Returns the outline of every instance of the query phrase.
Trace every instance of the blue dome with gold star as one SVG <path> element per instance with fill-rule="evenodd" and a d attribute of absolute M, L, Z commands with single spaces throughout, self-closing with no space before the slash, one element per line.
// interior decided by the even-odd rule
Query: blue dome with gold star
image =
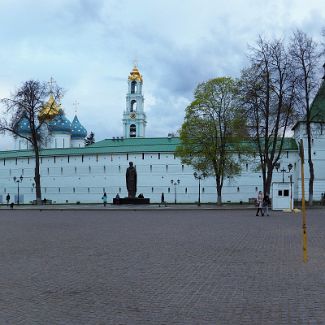
<path fill-rule="evenodd" d="M 26 116 L 25 114 L 24 114 L 18 123 L 17 128 L 17 132 L 20 134 L 27 134 L 31 133 L 29 121 Z"/>
<path fill-rule="evenodd" d="M 71 133 L 71 123 L 66 117 L 62 109 L 61 109 L 57 115 L 48 123 L 49 130 L 52 132 L 58 132 Z"/>
<path fill-rule="evenodd" d="M 85 138 L 87 135 L 87 130 L 81 124 L 78 119 L 76 115 L 75 116 L 72 122 L 71 127 L 71 138 Z"/>

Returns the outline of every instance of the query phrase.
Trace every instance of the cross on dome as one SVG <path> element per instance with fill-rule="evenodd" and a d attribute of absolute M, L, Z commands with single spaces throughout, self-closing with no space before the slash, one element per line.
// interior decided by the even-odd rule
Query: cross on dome
<path fill-rule="evenodd" d="M 77 114 L 77 111 L 80 103 L 76 100 L 72 103 L 72 104 L 74 108 L 75 114 Z"/>
<path fill-rule="evenodd" d="M 56 82 L 52 76 L 51 77 L 49 82 L 48 82 L 50 90 L 50 93 L 53 93 L 53 89 L 55 84 L 56 84 Z"/>

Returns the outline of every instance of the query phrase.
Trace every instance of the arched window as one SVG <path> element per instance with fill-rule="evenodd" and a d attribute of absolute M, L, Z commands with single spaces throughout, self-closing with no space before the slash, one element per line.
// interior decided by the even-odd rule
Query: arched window
<path fill-rule="evenodd" d="M 136 111 L 137 107 L 137 105 L 136 100 L 132 100 L 131 103 L 130 112 L 132 112 Z"/>
<path fill-rule="evenodd" d="M 130 137 L 136 137 L 136 125 L 135 124 L 131 124 L 130 127 Z"/>
<path fill-rule="evenodd" d="M 131 92 L 132 94 L 136 92 L 136 81 L 132 81 L 131 84 Z"/>

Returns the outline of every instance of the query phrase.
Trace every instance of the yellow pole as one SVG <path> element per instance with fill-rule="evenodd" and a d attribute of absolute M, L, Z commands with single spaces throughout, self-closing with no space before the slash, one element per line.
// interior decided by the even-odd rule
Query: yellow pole
<path fill-rule="evenodd" d="M 292 175 L 290 175 L 290 212 L 293 212 L 293 206 L 292 202 L 293 198 L 292 187 Z"/>
<path fill-rule="evenodd" d="M 308 259 L 307 252 L 307 236 L 306 217 L 305 197 L 304 174 L 304 153 L 303 142 L 301 139 L 299 145 L 300 150 L 301 168 L 301 172 L 302 192 L 302 221 L 303 241 L 303 261 L 306 263 Z"/>

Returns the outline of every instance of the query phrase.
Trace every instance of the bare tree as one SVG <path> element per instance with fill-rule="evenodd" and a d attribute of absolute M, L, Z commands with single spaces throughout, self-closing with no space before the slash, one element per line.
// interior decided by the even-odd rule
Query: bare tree
<path fill-rule="evenodd" d="M 318 118 L 312 114 L 311 101 L 317 91 L 319 84 L 317 76 L 318 74 L 318 69 L 320 65 L 320 52 L 317 43 L 312 38 L 307 36 L 307 34 L 299 30 L 297 30 L 293 35 L 290 46 L 290 52 L 297 77 L 297 82 L 296 86 L 298 98 L 296 109 L 298 113 L 302 118 L 305 123 L 307 138 L 307 153 L 310 178 L 309 179 L 309 206 L 312 206 L 313 202 L 313 187 L 315 175 L 314 174 L 314 166 L 312 158 L 312 132 L 311 123 Z"/>
<path fill-rule="evenodd" d="M 273 171 L 281 156 L 286 132 L 290 124 L 293 113 L 293 107 L 295 99 L 295 79 L 294 74 L 288 53 L 281 40 L 277 40 L 267 41 L 260 37 L 255 47 L 251 47 L 249 56 L 250 62 L 250 66 L 242 71 L 241 80 L 241 98 L 247 113 L 248 126 L 251 138 L 256 146 L 259 157 L 263 181 L 263 189 L 265 194 L 270 192 L 272 181 Z"/>
<path fill-rule="evenodd" d="M 31 80 L 30 80 L 23 83 L 23 84 L 16 92 L 12 94 L 10 98 L 4 98 L 0 100 L 3 105 L 4 111 L 3 117 L 0 120 L 0 131 L 4 132 L 8 132 L 14 136 L 24 139 L 30 144 L 35 156 L 35 172 L 34 177 L 36 192 L 36 200 L 37 204 L 41 204 L 41 188 L 40 165 L 40 151 L 46 136 L 44 128 L 53 112 L 56 107 L 56 101 L 58 101 L 62 95 L 62 89 L 52 84 Z M 28 120 L 27 121 L 29 131 L 28 133 L 22 132 L 19 126 L 22 119 Z"/>

